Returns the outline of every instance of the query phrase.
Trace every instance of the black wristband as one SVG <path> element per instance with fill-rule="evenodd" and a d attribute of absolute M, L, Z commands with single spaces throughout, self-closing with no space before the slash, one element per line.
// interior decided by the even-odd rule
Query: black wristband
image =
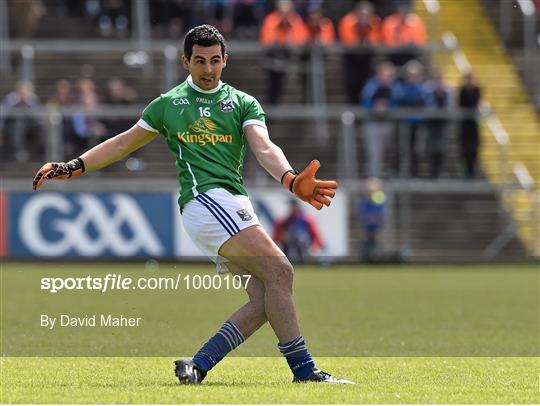
<path fill-rule="evenodd" d="M 291 182 L 289 188 L 289 190 L 291 193 L 295 193 L 293 191 L 293 185 L 297 177 L 296 175 Z"/>
<path fill-rule="evenodd" d="M 68 178 L 72 177 L 74 171 L 81 169 L 81 173 L 84 173 L 85 169 L 84 163 L 80 157 L 70 161 L 65 164 L 68 174 Z"/>
<path fill-rule="evenodd" d="M 75 159 L 79 162 L 83 174 L 85 171 L 85 166 L 83 161 L 81 157 L 79 157 Z"/>
<path fill-rule="evenodd" d="M 288 173 L 292 173 L 294 175 L 298 175 L 298 172 L 294 169 L 290 169 L 283 173 L 283 174 L 281 178 L 280 183 L 283 184 L 283 180 L 286 174 Z"/>

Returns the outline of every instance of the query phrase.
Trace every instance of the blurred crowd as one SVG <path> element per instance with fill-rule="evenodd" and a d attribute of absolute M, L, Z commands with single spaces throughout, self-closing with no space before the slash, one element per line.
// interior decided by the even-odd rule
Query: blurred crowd
<path fill-rule="evenodd" d="M 469 180 L 477 176 L 477 162 L 480 138 L 477 118 L 474 114 L 481 105 L 481 92 L 472 73 L 465 75 L 462 84 L 455 95 L 447 84 L 441 71 L 433 70 L 429 76 L 424 73 L 424 68 L 417 60 L 411 60 L 401 70 L 402 74 L 398 76 L 398 70 L 391 62 L 385 61 L 378 65 L 375 76 L 368 80 L 360 95 L 360 104 L 371 116 L 364 122 L 361 140 L 364 144 L 366 172 L 369 177 L 382 178 L 393 176 L 417 177 L 419 158 L 418 133 L 425 132 L 425 150 L 430 167 L 429 173 L 432 178 L 439 178 L 443 173 L 444 163 L 448 148 L 448 133 L 449 121 L 445 116 L 453 106 L 470 110 L 472 114 L 459 120 L 457 130 L 464 177 Z M 92 112 L 100 105 L 130 105 L 136 101 L 136 92 L 119 78 L 109 78 L 103 98 L 98 96 L 95 83 L 90 78 L 83 78 L 74 84 L 64 78 L 56 83 L 55 92 L 44 104 L 51 107 L 71 107 L 76 110 L 74 114 L 63 119 L 62 130 L 68 155 L 77 154 L 104 139 L 128 129 L 133 120 L 127 118 L 97 119 Z M 30 115 L 26 116 L 19 113 L 42 105 L 31 83 L 23 81 L 17 84 L 15 89 L 4 97 L 0 105 L 3 112 L 8 113 L 16 108 L 20 115 L 0 118 L 0 145 L 10 147 L 16 160 L 25 162 L 30 156 L 28 145 L 40 145 L 40 133 L 44 132 L 43 123 Z M 397 120 L 388 118 L 388 113 L 397 108 L 422 109 L 439 115 L 429 119 L 417 117 L 412 114 Z M 384 159 L 391 146 L 401 153 L 390 159 Z M 384 161 L 394 163 L 389 172 L 384 168 Z M 404 156 L 408 157 L 407 163 L 402 162 Z"/>
<path fill-rule="evenodd" d="M 310 70 L 313 48 L 319 49 L 337 44 L 343 46 L 343 89 L 346 101 L 352 105 L 359 105 L 372 113 L 364 123 L 361 136 L 364 145 L 367 176 L 381 178 L 398 175 L 416 177 L 421 155 L 425 155 L 429 163 L 429 175 L 433 178 L 444 176 L 444 165 L 448 150 L 448 120 L 441 117 L 426 119 L 412 115 L 396 120 L 388 120 L 386 116 L 395 108 L 421 109 L 443 113 L 454 107 L 477 109 L 480 103 L 480 90 L 472 74 L 464 77 L 462 85 L 454 95 L 446 83 L 443 74 L 422 61 L 421 49 L 427 42 L 426 28 L 422 19 L 411 11 L 411 2 L 407 0 L 386 0 L 349 2 L 350 8 L 331 18 L 325 14 L 331 5 L 323 0 L 152 0 L 148 2 L 153 36 L 180 38 L 191 27 L 204 23 L 215 24 L 227 37 L 258 39 L 264 49 L 267 84 L 265 105 L 279 104 L 288 74 L 295 74 L 303 90 L 304 102 L 313 102 Z M 63 120 L 62 127 L 68 155 L 76 154 L 103 139 L 127 129 L 132 124 L 130 119 L 97 119 L 91 112 L 101 105 L 128 105 L 135 102 L 137 93 L 118 78 L 110 78 L 103 95 L 99 95 L 90 76 L 72 83 L 64 79 L 57 82 L 55 93 L 45 105 L 77 108 L 77 113 Z M 12 34 L 16 36 L 31 36 L 45 12 L 91 20 L 99 36 L 124 38 L 130 36 L 133 2 L 129 0 L 30 0 L 18 0 L 17 7 L 10 9 Z M 29 159 L 29 140 L 38 138 L 43 125 L 39 120 L 11 117 L 0 122 L 0 143 L 11 146 L 18 161 Z M 470 179 L 476 176 L 479 139 L 477 118 L 472 116 L 458 121 L 459 144 L 464 177 Z M 31 83 L 22 82 L 1 101 L 4 112 L 14 108 L 30 109 L 40 105 L 40 98 L 35 94 Z M 389 159 L 384 156 L 397 149 L 402 151 Z M 392 162 L 392 168 L 384 168 L 384 162 Z M 425 140 L 425 148 L 420 148 L 419 139 Z"/>
<path fill-rule="evenodd" d="M 158 37 L 179 38 L 190 28 L 203 23 L 208 23 L 216 26 L 228 37 L 248 38 L 256 39 L 266 16 L 279 7 L 279 0 L 152 0 L 148 2 L 149 18 L 153 35 Z M 133 0 L 19 0 L 9 3 L 11 34 L 17 37 L 28 37 L 34 33 L 40 21 L 46 14 L 61 17 L 68 16 L 92 23 L 97 29 L 98 35 L 124 37 L 129 34 L 132 27 L 133 9 L 138 4 Z M 340 10 L 349 6 L 354 1 L 346 0 L 329 5 L 330 0 L 293 0 L 295 12 L 307 23 L 309 12 L 315 9 L 333 8 Z M 412 0 L 375 0 L 376 10 L 379 15 L 386 17 L 397 5 L 410 4 Z M 385 29 L 386 35 L 391 34 Z"/>
<path fill-rule="evenodd" d="M 356 105 L 360 91 L 372 72 L 378 48 L 385 47 L 388 58 L 392 63 L 401 66 L 411 59 L 418 59 L 419 49 L 427 43 L 427 34 L 425 24 L 419 16 L 411 12 L 411 0 L 378 0 L 373 4 L 367 1 L 352 3 L 352 10 L 323 0 L 153 0 L 148 2 L 151 29 L 153 37 L 176 38 L 180 39 L 189 28 L 204 23 L 215 25 L 227 38 L 258 39 L 266 51 L 267 88 L 266 102 L 273 105 L 279 102 L 287 75 L 290 71 L 297 73 L 303 90 L 304 101 L 309 102 L 311 88 L 308 81 L 312 45 L 326 47 L 338 44 L 345 47 L 343 62 L 344 70 L 344 89 L 349 103 Z M 12 36 L 30 36 L 46 12 L 61 16 L 65 15 L 90 20 L 101 37 L 127 38 L 131 33 L 134 2 L 127 0 L 76 0 L 47 2 L 43 0 L 21 1 L 11 8 Z M 340 12 L 330 18 L 325 12 L 336 9 Z"/>
<path fill-rule="evenodd" d="M 120 118 L 104 119 L 97 119 L 94 114 L 95 109 L 102 105 L 130 105 L 136 100 L 136 93 L 119 78 L 112 78 L 108 80 L 104 97 L 99 97 L 93 79 L 83 78 L 74 83 L 64 79 L 60 80 L 56 83 L 54 94 L 45 102 L 45 106 L 54 107 L 71 108 L 75 111 L 73 115 L 64 117 L 61 124 L 66 156 L 76 155 L 103 140 L 126 130 L 133 124 L 131 119 Z M 0 117 L 0 145 L 12 151 L 14 159 L 21 162 L 28 161 L 36 148 L 44 149 L 42 134 L 46 132 L 44 120 L 25 114 L 25 110 L 29 110 L 43 105 L 34 91 L 33 85 L 26 81 L 20 81 L 13 91 L 6 95 L 0 104 L 0 108 L 4 113 L 9 114 L 11 110 L 18 110 L 18 115 L 13 116 L 9 115 Z"/>
<path fill-rule="evenodd" d="M 296 66 L 304 89 L 305 101 L 309 101 L 308 94 L 306 61 L 310 58 L 311 45 L 323 47 L 339 44 L 345 47 L 344 56 L 344 86 L 348 102 L 352 104 L 358 104 L 360 91 L 372 72 L 374 60 L 378 50 L 385 48 L 389 60 L 400 66 L 410 60 L 418 57 L 421 47 L 427 44 L 427 34 L 425 25 L 421 18 L 411 11 L 409 2 L 405 1 L 385 2 L 392 6 L 388 15 L 382 19 L 377 13 L 374 5 L 367 1 L 361 1 L 337 21 L 337 34 L 333 21 L 325 15 L 321 2 L 317 2 L 306 9 L 305 16 L 300 13 L 292 0 L 278 0 L 275 9 L 264 18 L 259 35 L 261 44 L 267 48 L 267 59 L 268 81 L 267 102 L 273 104 L 278 103 L 286 73 L 292 70 L 290 66 Z"/>
<path fill-rule="evenodd" d="M 382 178 L 395 175 L 418 177 L 419 151 L 419 133 L 423 131 L 426 135 L 425 150 L 430 167 L 429 172 L 431 178 L 439 178 L 443 173 L 444 160 L 448 150 L 448 131 L 449 121 L 446 117 L 452 107 L 458 107 L 471 114 L 458 121 L 459 142 L 464 178 L 469 179 L 476 177 L 479 142 L 478 120 L 475 113 L 480 106 L 481 98 L 480 89 L 472 73 L 465 74 L 456 97 L 446 83 L 443 73 L 434 68 L 428 77 L 422 64 L 415 60 L 411 60 L 404 65 L 399 76 L 396 66 L 387 61 L 378 65 L 375 76 L 367 81 L 362 91 L 360 105 L 373 115 L 365 122 L 363 142 L 366 153 L 367 172 L 369 177 Z M 386 152 L 392 143 L 400 153 L 390 161 L 394 164 L 391 173 L 385 172 L 383 165 Z M 385 115 L 397 108 L 408 109 L 409 113 L 398 120 L 388 120 Z M 433 118 L 422 118 L 414 115 L 415 108 L 432 113 Z"/>

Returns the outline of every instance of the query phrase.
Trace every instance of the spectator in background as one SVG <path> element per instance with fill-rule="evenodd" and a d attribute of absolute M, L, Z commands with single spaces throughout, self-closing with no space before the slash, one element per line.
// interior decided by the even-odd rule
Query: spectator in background
<path fill-rule="evenodd" d="M 114 36 L 125 38 L 129 35 L 129 24 L 130 8 L 128 2 L 125 0 L 102 0 L 98 19 L 98 23 L 100 34 L 105 37 Z"/>
<path fill-rule="evenodd" d="M 72 116 L 73 135 L 72 139 L 68 141 L 68 147 L 72 149 L 72 155 L 76 155 L 96 144 L 98 140 L 106 135 L 106 130 L 104 126 L 93 114 L 98 105 L 98 97 L 95 91 L 95 85 L 93 81 L 89 79 L 81 79 L 78 83 L 78 94 L 76 100 L 76 106 L 81 109 Z"/>
<path fill-rule="evenodd" d="M 424 46 L 427 42 L 427 33 L 425 25 L 421 17 L 411 12 L 408 5 L 403 3 L 398 6 L 395 12 L 384 19 L 381 29 L 381 40 L 384 45 L 393 48 L 398 48 L 390 54 L 390 58 L 393 63 L 398 66 L 402 66 L 410 60 L 418 57 L 419 52 L 414 48 Z M 408 49 L 403 49 L 403 47 L 408 47 Z"/>
<path fill-rule="evenodd" d="M 395 127 L 394 123 L 383 115 L 398 105 L 398 86 L 395 80 L 395 68 L 391 63 L 383 62 L 377 68 L 376 77 L 367 82 L 361 94 L 361 106 L 373 114 L 367 121 L 364 127 L 364 148 L 366 152 L 367 171 L 370 177 L 382 177 L 383 173 L 383 161 L 387 144 L 394 131 Z"/>
<path fill-rule="evenodd" d="M 289 201 L 289 213 L 282 219 L 277 221 L 274 228 L 273 240 L 279 244 L 286 256 L 294 262 L 304 262 L 323 247 L 323 243 L 315 221 L 312 217 L 303 212 L 298 201 L 295 199 Z"/>
<path fill-rule="evenodd" d="M 404 81 L 399 90 L 399 106 L 412 109 L 419 109 L 425 106 L 423 78 L 423 67 L 417 60 L 411 60 L 404 66 L 405 74 Z M 417 176 L 419 159 L 417 151 L 416 143 L 418 132 L 424 122 L 421 118 L 410 116 L 401 122 L 405 125 L 406 131 L 398 131 L 398 137 L 408 136 L 410 174 L 413 178 Z M 400 150 L 402 158 L 405 151 Z M 404 145 L 399 139 L 398 145 Z"/>
<path fill-rule="evenodd" d="M 125 85 L 124 80 L 117 78 L 111 78 L 107 83 L 107 91 L 105 99 L 105 103 L 108 105 L 117 105 L 115 106 L 129 105 L 134 103 L 136 99 L 136 92 L 131 88 Z M 118 134 L 130 128 L 132 124 L 132 119 L 124 117 L 122 118 L 110 118 L 103 120 L 103 122 L 109 134 Z"/>
<path fill-rule="evenodd" d="M 430 174 L 431 178 L 439 178 L 447 150 L 447 120 L 443 118 L 433 118 L 427 120 L 427 127 L 428 133 L 427 144 L 427 148 L 430 164 Z M 450 105 L 451 94 L 449 88 L 445 82 L 444 77 L 441 71 L 436 70 L 433 74 L 432 80 L 425 85 L 425 96 L 426 106 L 437 112 L 447 112 Z"/>
<path fill-rule="evenodd" d="M 346 14 L 339 22 L 339 35 L 341 43 L 346 49 L 344 53 L 344 66 L 346 93 L 349 104 L 357 104 L 359 95 L 365 83 L 371 75 L 371 65 L 373 57 L 373 51 L 370 47 L 377 44 L 379 40 L 380 19 L 374 14 L 372 4 L 365 1 L 361 1 L 356 5 L 355 9 Z M 355 52 L 354 48 L 360 47 L 364 46 L 361 52 Z"/>
<path fill-rule="evenodd" d="M 55 93 L 47 102 L 47 106 L 50 107 L 61 108 L 74 106 L 75 100 L 72 90 L 72 84 L 67 80 L 63 79 L 56 82 Z M 62 121 L 63 138 L 66 143 L 69 143 L 75 135 L 73 127 L 72 118 L 69 116 L 63 116 Z"/>
<path fill-rule="evenodd" d="M 30 116 L 8 117 L 0 117 L 0 145 L 5 142 L 5 138 L 9 137 L 9 141 L 14 152 L 15 159 L 20 162 L 24 162 L 28 161 L 30 157 L 30 153 L 28 149 L 28 139 L 31 138 L 37 139 L 43 136 L 43 131 L 42 124 L 37 118 Z M 27 81 L 21 81 L 16 86 L 15 90 L 7 94 L 0 105 L 0 109 L 4 114 L 8 113 L 13 109 L 26 109 L 31 110 L 41 106 L 38 98 L 34 92 L 33 85 Z"/>
<path fill-rule="evenodd" d="M 137 95 L 134 89 L 130 87 L 126 86 L 123 80 L 119 78 L 110 78 L 107 83 L 107 93 L 105 99 L 106 104 L 123 105 L 133 104 L 135 102 Z"/>
<path fill-rule="evenodd" d="M 93 80 L 88 78 L 83 78 L 78 81 L 76 87 L 77 85 L 77 93 L 75 97 L 75 104 L 78 105 L 82 104 L 82 99 L 86 97 L 86 96 L 90 96 L 94 97 L 97 102 L 98 96 L 97 98 L 96 88 L 95 84 Z"/>
<path fill-rule="evenodd" d="M 464 175 L 466 179 L 471 179 L 475 177 L 477 173 L 477 163 L 478 151 L 480 142 L 478 121 L 477 117 L 463 118 L 460 124 L 460 138 L 461 156 L 464 167 Z M 459 90 L 459 108 L 471 110 L 471 112 L 476 112 L 480 106 L 481 98 L 481 91 L 472 73 L 468 73 L 463 76 L 463 82 Z"/>
<path fill-rule="evenodd" d="M 335 32 L 333 24 L 331 20 L 323 14 L 323 10 L 320 8 L 314 8 L 309 10 L 306 20 L 306 24 L 308 33 L 308 39 L 311 43 L 326 46 L 335 44 Z"/>
<path fill-rule="evenodd" d="M 280 98 L 286 73 L 289 69 L 294 55 L 292 48 L 304 46 L 308 39 L 308 31 L 300 15 L 294 11 L 292 0 L 279 0 L 276 9 L 265 17 L 260 32 L 260 41 L 263 46 L 267 48 L 266 56 L 268 58 L 266 62 L 267 76 L 267 97 L 268 103 L 272 105 L 277 103 Z"/>
<path fill-rule="evenodd" d="M 309 10 L 306 20 L 306 25 L 308 36 L 308 44 L 315 47 L 321 47 L 330 46 L 335 43 L 335 31 L 332 21 L 324 15 L 322 9 L 318 8 L 314 8 Z M 311 83 L 307 83 L 308 76 L 307 71 L 311 72 L 311 69 L 301 70 L 300 75 L 304 92 L 304 103 L 308 103 L 313 102 L 312 88 Z M 301 58 L 305 66 L 309 65 L 311 60 L 311 53 L 315 50 L 311 47 L 307 47 L 306 52 L 303 53 Z M 324 59 L 324 54 L 320 56 Z"/>
<path fill-rule="evenodd" d="M 72 90 L 72 85 L 68 80 L 62 79 L 56 82 L 54 95 L 47 101 L 47 105 L 51 107 L 67 107 L 72 106 L 74 102 L 74 98 Z"/>
<path fill-rule="evenodd" d="M 370 178 L 367 182 L 367 195 L 360 201 L 359 208 L 359 213 L 363 231 L 363 239 L 361 253 L 362 259 L 368 262 L 374 262 L 376 258 L 378 249 L 378 235 L 384 224 L 385 216 L 385 211 L 386 197 L 382 187 L 382 182 L 376 178 Z"/>

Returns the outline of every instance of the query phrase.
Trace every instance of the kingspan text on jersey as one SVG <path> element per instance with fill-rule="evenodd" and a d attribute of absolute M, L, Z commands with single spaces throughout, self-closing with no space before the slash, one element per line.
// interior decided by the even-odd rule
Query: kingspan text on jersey
<path fill-rule="evenodd" d="M 203 146 L 210 143 L 214 145 L 218 143 L 232 143 L 232 135 L 228 134 L 192 134 L 187 132 L 179 133 L 178 131 L 177 135 L 180 141 L 187 143 L 196 143 Z"/>

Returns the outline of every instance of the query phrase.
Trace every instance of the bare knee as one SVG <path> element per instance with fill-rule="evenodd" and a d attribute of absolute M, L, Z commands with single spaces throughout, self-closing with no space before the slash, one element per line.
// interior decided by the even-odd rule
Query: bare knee
<path fill-rule="evenodd" d="M 286 289 L 292 291 L 294 270 L 290 262 L 285 258 L 283 260 L 279 261 L 269 268 L 264 282 L 267 288 L 277 287 L 281 289 Z"/>

